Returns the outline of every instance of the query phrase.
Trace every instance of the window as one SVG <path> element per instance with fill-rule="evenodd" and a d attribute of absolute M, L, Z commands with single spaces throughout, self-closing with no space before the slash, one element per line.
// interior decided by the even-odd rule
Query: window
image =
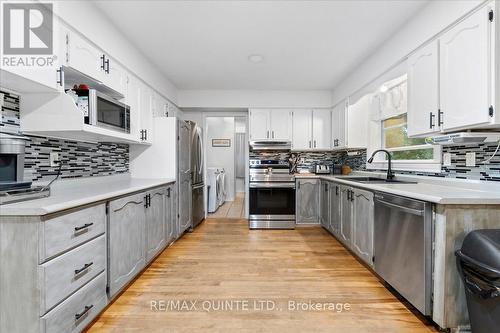
<path fill-rule="evenodd" d="M 370 86 L 373 95 L 373 101 L 370 113 L 370 138 L 368 150 L 368 155 L 377 149 L 386 149 L 392 153 L 393 168 L 397 170 L 435 172 L 439 172 L 441 168 L 441 147 L 427 144 L 425 138 L 409 138 L 407 134 L 407 82 L 406 65 L 402 64 L 384 75 Z M 367 169 L 375 169 L 379 170 L 387 168 L 387 156 L 383 154 L 377 154 L 372 164 L 367 163 Z"/>
<path fill-rule="evenodd" d="M 406 113 L 388 118 L 382 121 L 382 147 L 392 152 L 394 160 L 434 160 L 434 148 L 429 146 L 425 143 L 425 139 L 416 139 L 408 138 L 407 133 L 407 114 Z"/>

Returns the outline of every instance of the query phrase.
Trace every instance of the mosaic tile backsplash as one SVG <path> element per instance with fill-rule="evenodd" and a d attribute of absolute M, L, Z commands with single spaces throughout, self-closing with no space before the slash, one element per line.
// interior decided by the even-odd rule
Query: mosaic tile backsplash
<path fill-rule="evenodd" d="M 492 143 L 488 144 L 444 146 L 442 153 L 450 153 L 452 165 L 447 167 L 441 166 L 441 172 L 434 173 L 403 171 L 393 171 L 396 173 L 435 177 L 478 180 L 489 181 L 500 181 L 500 151 L 486 164 L 481 163 L 493 155 L 497 148 L 497 143 Z M 312 172 L 315 163 L 323 163 L 328 165 L 337 164 L 348 165 L 354 170 L 366 170 L 366 163 L 367 157 L 366 150 L 360 150 L 356 156 L 349 156 L 345 151 L 339 152 L 300 152 L 301 161 L 298 166 L 299 169 L 306 169 Z M 250 158 L 262 159 L 281 158 L 288 158 L 291 153 L 275 152 L 250 152 Z M 476 152 L 476 167 L 467 167 L 465 164 L 465 157 L 467 152 Z"/>
<path fill-rule="evenodd" d="M 112 175 L 129 172 L 129 146 L 125 144 L 105 143 L 89 143 L 34 136 L 28 136 L 29 140 L 26 144 L 24 174 L 25 181 L 47 181 L 52 179 L 57 175 L 58 167 L 50 167 L 50 152 L 58 152 L 62 164 L 60 178 L 75 178 Z M 1 115 L 0 132 L 19 133 L 20 128 L 19 113 L 19 96 L 0 90 L 1 104 Z"/>

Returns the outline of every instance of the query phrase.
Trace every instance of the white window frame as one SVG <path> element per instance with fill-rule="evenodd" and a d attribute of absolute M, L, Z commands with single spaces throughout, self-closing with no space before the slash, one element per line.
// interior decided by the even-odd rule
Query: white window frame
<path fill-rule="evenodd" d="M 392 160 L 392 169 L 399 171 L 430 172 L 441 172 L 442 152 L 442 148 L 438 145 L 431 145 L 427 144 L 412 146 L 389 148 L 385 148 L 384 135 L 384 131 L 383 124 L 385 120 L 399 116 L 408 113 L 404 112 L 398 114 L 394 114 L 384 117 L 377 122 L 379 133 L 379 143 L 367 150 L 368 158 L 377 149 L 385 149 L 391 152 L 432 148 L 434 158 L 431 160 Z M 386 170 L 388 166 L 386 154 L 380 153 L 375 156 L 373 163 L 366 163 L 366 168 L 369 170 Z"/>

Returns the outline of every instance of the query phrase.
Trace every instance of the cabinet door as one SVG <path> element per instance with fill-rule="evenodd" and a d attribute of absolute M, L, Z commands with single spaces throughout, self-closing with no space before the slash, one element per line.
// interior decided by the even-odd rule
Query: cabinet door
<path fill-rule="evenodd" d="M 121 66 L 113 59 L 109 58 L 106 54 L 105 73 L 103 79 L 106 86 L 107 86 L 121 94 L 125 95 L 126 87 L 126 83 L 127 75 L 125 69 Z"/>
<path fill-rule="evenodd" d="M 175 226 L 176 216 L 174 216 L 175 211 L 174 202 L 175 202 L 174 197 L 174 186 L 168 186 L 166 190 L 165 201 L 165 224 L 166 222 L 165 232 L 166 244 L 169 244 L 175 240 Z"/>
<path fill-rule="evenodd" d="M 108 275 L 110 296 L 114 295 L 122 289 L 145 265 L 145 221 L 146 217 L 144 205 L 144 193 L 134 195 L 115 200 L 109 202 L 109 223 L 108 228 L 109 270 Z"/>
<path fill-rule="evenodd" d="M 250 140 L 267 140 L 271 138 L 270 127 L 270 121 L 269 110 L 256 109 L 252 109 L 249 113 L 250 119 Z"/>
<path fill-rule="evenodd" d="M 292 113 L 292 150 L 305 150 L 312 149 L 312 137 L 311 133 L 312 129 L 312 110 L 294 110 Z"/>
<path fill-rule="evenodd" d="M 298 224 L 319 224 L 319 220 L 320 202 L 319 193 L 320 181 L 317 179 L 300 179 L 297 181 L 296 206 L 296 220 Z"/>
<path fill-rule="evenodd" d="M 270 132 L 271 139 L 278 140 L 290 140 L 291 136 L 291 112 L 288 110 L 270 110 L 270 118 L 271 128 L 270 127 L 271 134 Z"/>
<path fill-rule="evenodd" d="M 332 124 L 331 115 L 331 109 L 324 109 L 322 110 L 314 110 L 312 119 L 313 149 L 320 150 L 331 150 L 331 128 Z"/>
<path fill-rule="evenodd" d="M 330 197 L 329 199 L 330 193 L 330 189 L 329 182 L 327 181 L 321 181 L 320 194 L 320 220 L 321 224 L 324 228 L 329 229 L 330 221 Z"/>
<path fill-rule="evenodd" d="M 331 144 L 333 149 L 338 149 L 345 148 L 346 142 L 345 138 L 346 128 L 345 116 L 346 108 L 346 102 L 345 100 L 335 106 L 332 111 L 332 140 Z"/>
<path fill-rule="evenodd" d="M 352 237 L 352 249 L 361 259 L 370 265 L 373 265 L 373 239 L 374 217 L 374 208 L 373 193 L 368 191 L 354 189 L 353 196 Z"/>
<path fill-rule="evenodd" d="M 148 262 L 156 256 L 164 247 L 166 243 L 166 224 L 165 205 L 166 189 L 164 188 L 154 190 L 150 191 L 146 194 L 149 195 L 150 205 L 146 210 L 146 261 Z"/>
<path fill-rule="evenodd" d="M 352 216 L 352 203 L 351 198 L 352 188 L 345 186 L 340 186 L 341 200 L 341 210 L 340 229 L 339 234 L 340 232 L 340 239 L 346 246 L 350 247 L 351 243 L 351 237 L 352 229 L 351 231 L 352 223 L 351 224 Z"/>
<path fill-rule="evenodd" d="M 103 72 L 104 64 L 103 53 L 88 41 L 78 34 L 72 31 L 65 30 L 67 46 L 67 50 L 66 65 L 73 68 L 86 75 L 97 80 L 102 81 L 104 80 L 104 70 Z"/>
<path fill-rule="evenodd" d="M 141 136 L 140 135 L 141 111 L 141 105 L 140 101 L 141 93 L 141 83 L 135 76 L 129 75 L 126 80 L 126 93 L 125 102 L 130 108 L 130 132 L 134 140 L 140 141 Z"/>
<path fill-rule="evenodd" d="M 145 142 L 152 143 L 152 139 L 153 137 L 152 133 L 153 109 L 153 91 L 149 87 L 142 83 L 140 83 L 140 129 L 138 134 L 140 141 Z"/>
<path fill-rule="evenodd" d="M 486 6 L 451 29 L 440 38 L 440 82 L 441 110 L 443 114 L 443 130 L 450 130 L 473 127 L 482 124 L 486 124 L 490 121 L 489 110 L 491 103 L 490 95 L 491 83 L 490 78 L 492 71 L 490 63 L 491 51 L 490 53 L 491 43 L 490 37 L 492 24 L 487 17 L 491 7 Z"/>
<path fill-rule="evenodd" d="M 335 183 L 330 183 L 330 222 L 329 229 L 336 237 L 340 237 L 339 230 L 340 232 L 341 212 L 341 198 L 340 185 Z"/>
<path fill-rule="evenodd" d="M 436 133 L 440 131 L 440 126 L 437 124 L 439 107 L 439 83 L 438 79 L 439 71 L 439 53 L 438 42 L 437 40 L 416 51 L 408 60 L 408 137 L 414 137 L 423 136 Z"/>

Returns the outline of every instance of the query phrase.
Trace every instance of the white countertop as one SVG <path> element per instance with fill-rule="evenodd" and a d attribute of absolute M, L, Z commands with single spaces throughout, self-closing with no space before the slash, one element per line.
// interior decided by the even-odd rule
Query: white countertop
<path fill-rule="evenodd" d="M 419 182 L 416 184 L 385 184 L 363 183 L 342 179 L 348 177 L 364 177 L 368 176 L 385 178 L 385 174 L 372 172 L 356 172 L 350 175 L 325 175 L 303 174 L 296 174 L 296 178 L 317 178 L 327 180 L 334 180 L 340 183 L 364 189 L 383 192 L 435 203 L 440 204 L 476 205 L 481 204 L 486 204 L 491 205 L 500 204 L 500 184 L 478 181 L 451 179 L 445 179 L 436 177 L 401 175 L 397 175 L 396 179 Z"/>
<path fill-rule="evenodd" d="M 174 182 L 176 179 L 142 179 L 132 178 L 128 174 L 124 175 L 82 178 L 84 179 L 61 180 L 54 183 L 51 188 L 51 194 L 49 197 L 2 205 L 0 208 L 0 215 L 5 216 L 40 216 L 84 205 L 96 202 L 108 200 L 112 198 L 140 191 Z"/>

